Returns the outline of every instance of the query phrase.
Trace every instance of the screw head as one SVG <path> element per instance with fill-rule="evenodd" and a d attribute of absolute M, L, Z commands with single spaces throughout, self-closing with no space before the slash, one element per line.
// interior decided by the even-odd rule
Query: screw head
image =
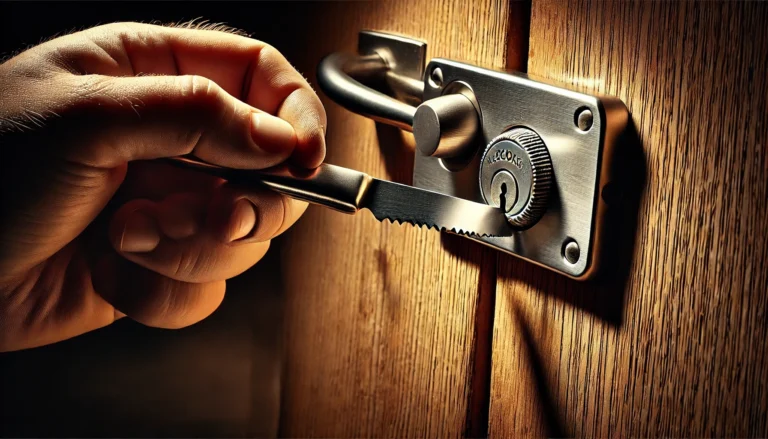
<path fill-rule="evenodd" d="M 509 172 L 504 170 L 500 170 L 493 176 L 491 184 L 491 202 L 494 206 L 499 207 L 504 209 L 505 213 L 509 213 L 517 201 L 518 195 L 518 186 L 515 177 Z"/>
<path fill-rule="evenodd" d="M 442 70 L 438 67 L 436 67 L 430 72 L 429 83 L 433 88 L 440 88 L 443 83 L 443 75 Z"/>
<path fill-rule="evenodd" d="M 572 264 L 576 264 L 578 262 L 580 255 L 580 249 L 578 243 L 574 240 L 570 239 L 565 242 L 563 253 L 564 257 L 568 263 Z"/>
<path fill-rule="evenodd" d="M 580 108 L 576 113 L 576 124 L 578 128 L 582 131 L 586 132 L 592 127 L 593 123 L 593 114 L 590 109 L 586 108 Z"/>

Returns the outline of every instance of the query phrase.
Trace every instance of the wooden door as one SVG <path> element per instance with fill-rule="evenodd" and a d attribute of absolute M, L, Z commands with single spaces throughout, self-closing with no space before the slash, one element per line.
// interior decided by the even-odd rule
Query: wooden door
<path fill-rule="evenodd" d="M 366 216 L 353 217 L 313 208 L 289 236 L 283 258 L 286 274 L 286 345 L 280 431 L 283 436 L 489 436 L 496 437 L 567 436 L 609 437 L 644 436 L 768 436 L 768 353 L 766 349 L 768 298 L 768 155 L 765 148 L 768 131 L 768 7 L 760 4 L 621 2 L 532 0 L 530 4 L 487 1 L 396 2 L 324 5 L 315 12 L 308 35 L 318 35 L 304 46 L 300 69 L 311 73 L 322 55 L 339 50 L 354 51 L 359 29 L 398 32 L 428 41 L 429 58 L 441 56 L 498 69 L 511 68 L 588 92 L 619 96 L 633 113 L 630 142 L 640 155 L 627 162 L 627 172 L 639 178 L 625 195 L 627 210 L 620 223 L 615 259 L 597 281 L 578 282 L 464 240 L 403 226 L 381 224 Z M 400 182 L 410 183 L 412 148 L 410 136 L 350 113 L 325 99 L 329 114 L 329 161 Z"/>
<path fill-rule="evenodd" d="M 621 98 L 628 106 L 645 156 L 634 164 L 645 176 L 633 238 L 621 245 L 628 260 L 598 283 L 577 283 L 511 258 L 500 257 L 494 325 L 490 434 L 495 437 L 558 436 L 615 437 L 768 437 L 768 323 L 768 151 L 768 6 L 756 3 L 610 2 L 574 1 L 566 3 L 532 0 L 528 73 Z"/>

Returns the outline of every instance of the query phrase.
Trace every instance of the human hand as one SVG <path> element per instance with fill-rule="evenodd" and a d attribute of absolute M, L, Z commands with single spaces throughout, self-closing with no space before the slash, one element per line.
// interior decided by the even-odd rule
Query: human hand
<path fill-rule="evenodd" d="M 249 38 L 213 30 L 184 29 L 133 23 L 116 23 L 57 38 L 26 51 L 0 65 L 0 288 L 0 351 L 22 349 L 60 341 L 109 324 L 124 316 L 154 327 L 177 328 L 192 324 L 213 313 L 223 298 L 226 280 L 243 272 L 261 259 L 273 238 L 291 226 L 306 209 L 306 204 L 269 191 L 245 190 L 209 176 L 146 160 L 192 153 L 203 160 L 227 167 L 261 169 L 289 160 L 300 166 L 317 167 L 324 158 L 325 109 L 304 78 L 272 47 Z"/>

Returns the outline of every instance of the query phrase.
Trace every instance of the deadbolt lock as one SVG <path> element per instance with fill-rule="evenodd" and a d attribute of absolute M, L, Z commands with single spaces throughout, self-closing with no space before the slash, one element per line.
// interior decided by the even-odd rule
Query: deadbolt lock
<path fill-rule="evenodd" d="M 547 208 L 552 182 L 552 165 L 546 146 L 539 136 L 530 129 L 519 127 L 510 130 L 493 139 L 485 150 L 481 158 L 479 182 L 483 199 L 489 204 L 503 208 L 510 224 L 521 229 L 526 229 L 534 225 L 542 216 Z"/>
<path fill-rule="evenodd" d="M 417 147 L 414 159 L 413 186 L 500 207 L 515 230 L 510 236 L 470 238 L 576 279 L 590 278 L 598 270 L 608 208 L 602 191 L 614 177 L 614 158 L 618 141 L 628 122 L 628 110 L 620 100 L 610 97 L 589 95 L 533 79 L 521 74 L 501 72 L 446 59 L 426 60 L 426 43 L 409 38 L 380 32 L 364 31 L 359 34 L 358 55 L 335 53 L 325 58 L 318 67 L 319 86 L 330 98 L 352 111 L 382 122 L 413 132 Z M 362 83 L 374 76 L 390 90 L 375 90 Z"/>

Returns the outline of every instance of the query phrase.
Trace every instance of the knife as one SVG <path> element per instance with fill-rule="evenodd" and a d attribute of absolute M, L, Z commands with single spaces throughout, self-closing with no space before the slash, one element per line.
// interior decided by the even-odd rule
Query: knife
<path fill-rule="evenodd" d="M 234 184 L 265 187 L 293 198 L 320 205 L 348 214 L 353 214 L 362 209 L 369 209 L 376 219 L 419 226 L 471 236 L 510 236 L 514 231 L 500 208 L 389 181 L 376 179 L 360 171 L 324 163 L 314 170 L 299 169 L 284 165 L 262 170 L 250 170 L 222 167 L 188 156 L 160 159 L 176 166 L 199 171 L 222 178 Z"/>

